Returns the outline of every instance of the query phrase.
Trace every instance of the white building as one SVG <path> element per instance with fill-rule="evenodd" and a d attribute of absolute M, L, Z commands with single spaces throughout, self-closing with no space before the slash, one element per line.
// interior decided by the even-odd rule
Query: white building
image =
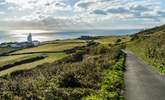
<path fill-rule="evenodd" d="M 7 47 L 18 48 L 22 48 L 35 47 L 40 45 L 40 42 L 38 41 L 33 41 L 32 39 L 32 35 L 30 32 L 29 35 L 27 37 L 27 41 L 23 42 L 16 42 L 4 43 L 0 44 L 0 47 Z"/>
<path fill-rule="evenodd" d="M 32 34 L 30 32 L 27 38 L 27 41 L 32 43 L 33 42 L 32 39 Z"/>

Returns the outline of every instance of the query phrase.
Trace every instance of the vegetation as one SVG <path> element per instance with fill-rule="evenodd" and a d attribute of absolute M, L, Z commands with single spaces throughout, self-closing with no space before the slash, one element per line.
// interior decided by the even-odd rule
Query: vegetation
<path fill-rule="evenodd" d="M 6 64 L 10 63 L 21 60 L 21 59 L 25 59 L 29 57 L 34 56 L 32 55 L 28 54 L 30 55 L 22 55 L 8 56 L 1 56 L 0 59 L 0 65 L 2 66 Z"/>
<path fill-rule="evenodd" d="M 9 54 L 8 53 L 16 51 L 15 49 L 7 47 L 5 48 L 0 47 L 0 56 L 5 54 Z"/>
<path fill-rule="evenodd" d="M 163 74 L 165 74 L 165 62 L 164 64 L 165 60 L 165 39 L 164 41 L 165 35 L 165 26 L 161 26 L 159 27 L 158 27 L 151 29 L 140 32 L 134 35 L 132 35 L 132 41 L 128 44 L 127 48 L 132 51 L 140 57 L 145 61 L 150 64 L 152 65 Z"/>
<path fill-rule="evenodd" d="M 42 55 L 44 54 L 40 55 L 33 55 L 29 56 L 21 57 L 21 59 L 16 59 L 11 61 L 7 61 L 3 63 L 2 64 L 0 67 L 0 71 L 10 68 L 14 66 L 20 65 L 23 64 L 28 63 L 39 60 L 43 59 L 48 56 L 46 55 Z"/>
<path fill-rule="evenodd" d="M 95 44 L 91 44 L 93 45 L 88 45 L 82 48 L 77 48 L 75 52 L 68 57 L 55 62 L 43 64 L 33 69 L 25 71 L 25 70 L 13 72 L 9 75 L 0 78 L 0 99 L 24 100 L 28 99 L 47 100 L 62 99 L 66 100 L 71 99 L 71 100 L 84 99 L 88 99 L 93 95 L 100 94 L 98 98 L 105 99 L 110 99 L 114 100 L 123 99 L 123 74 L 124 68 L 123 64 L 124 60 L 124 56 L 120 49 L 120 46 L 115 46 L 111 47 Z M 48 58 L 47 56 L 44 60 Z"/>
<path fill-rule="evenodd" d="M 96 39 L 96 42 L 98 42 L 105 45 L 113 45 L 117 43 L 121 43 L 128 42 L 131 38 L 128 36 L 108 36 L 110 37 L 106 36 L 108 37 L 101 37 Z"/>
<path fill-rule="evenodd" d="M 51 43 L 46 43 L 40 46 L 32 48 L 25 49 L 14 52 L 11 54 L 15 54 L 30 53 L 40 53 L 55 52 L 64 51 L 64 50 L 73 48 L 77 46 L 82 46 L 86 44 L 85 42 L 55 42 L 53 43 L 49 42 Z"/>
<path fill-rule="evenodd" d="M 104 74 L 102 82 L 99 84 L 100 88 L 100 90 L 94 94 L 92 94 L 92 95 L 85 98 L 87 100 L 124 100 L 124 95 L 123 97 L 124 89 L 124 80 L 123 76 L 124 76 L 123 74 L 124 70 L 125 70 L 123 66 L 124 64 L 124 54 L 122 54 L 116 64 L 111 67 L 105 71 L 105 74 Z"/>
<path fill-rule="evenodd" d="M 63 53 L 48 53 L 47 55 L 49 56 L 45 58 L 40 60 L 29 63 L 18 65 L 8 69 L 4 70 L 0 72 L 0 76 L 1 76 L 12 73 L 13 72 L 21 70 L 28 70 L 36 67 L 45 63 L 51 63 L 55 61 L 59 60 L 68 56 L 67 54 Z M 15 55 L 17 56 L 13 56 L 15 57 L 19 56 L 19 57 L 24 55 Z M 10 63 L 15 61 L 13 60 L 9 60 Z M 19 58 L 16 60 L 20 60 L 23 58 Z M 6 58 L 6 62 L 8 62 L 8 59 L 7 61 L 8 58 Z M 31 56 L 35 55 L 37 54 L 34 54 Z M 12 59 L 12 56 L 11 57 Z"/>
<path fill-rule="evenodd" d="M 58 40 L 50 41 L 42 42 L 42 44 L 49 44 L 60 43 L 64 44 L 62 43 L 85 43 L 86 41 L 85 40 L 75 39 L 67 39 L 65 40 Z"/>
<path fill-rule="evenodd" d="M 0 57 L 0 67 L 3 69 L 7 69 L 0 72 L 0 76 L 1 76 L 12 73 L 13 72 L 21 70 L 28 70 L 32 68 L 36 67 L 45 63 L 51 63 L 57 60 L 64 58 L 68 56 L 69 55 L 64 52 L 67 50 L 71 50 L 69 49 L 76 48 L 82 46 L 86 44 L 86 42 L 82 40 L 65 40 L 63 41 L 54 41 L 44 42 L 38 47 L 31 48 L 20 50 L 18 50 L 9 54 L 7 55 L 9 56 L 4 56 Z M 33 61 L 31 60 L 30 62 L 26 63 L 22 63 L 22 60 L 29 59 L 30 59 L 37 56 L 38 55 L 44 54 L 49 56 L 43 59 Z M 15 64 L 15 62 L 19 62 L 22 64 Z M 4 51 L 7 49 L 3 48 Z M 12 50 L 11 48 L 8 50 Z"/>

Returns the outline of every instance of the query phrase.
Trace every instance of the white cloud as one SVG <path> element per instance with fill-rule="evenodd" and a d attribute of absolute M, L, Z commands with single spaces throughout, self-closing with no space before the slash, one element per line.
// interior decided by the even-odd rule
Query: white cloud
<path fill-rule="evenodd" d="M 0 10 L 0 15 L 5 15 L 5 12 L 1 12 Z"/>
<path fill-rule="evenodd" d="M 30 20 L 30 19 L 32 20 L 36 19 L 37 20 L 42 20 L 42 19 L 47 17 L 48 16 L 49 16 L 54 13 L 60 11 L 66 11 L 71 10 L 71 7 L 70 6 L 65 4 L 62 2 L 60 1 L 62 0 L 6 0 L 7 3 L 11 5 L 13 5 L 7 9 L 11 10 L 11 9 L 13 10 L 14 9 L 21 13 L 22 12 L 30 11 L 31 13 L 29 16 L 28 14 L 23 16 L 21 19 Z"/>
<path fill-rule="evenodd" d="M 116 0 L 85 0 L 83 1 L 79 1 L 75 6 L 76 10 L 78 9 L 79 12 L 84 12 L 92 14 L 100 15 L 115 16 L 117 17 L 115 18 L 147 18 L 147 15 L 151 20 L 151 18 L 155 19 L 155 17 L 160 17 L 160 13 L 161 15 L 165 15 L 160 7 L 160 3 L 159 2 L 155 2 L 152 0 L 135 0 Z"/>
<path fill-rule="evenodd" d="M 10 20 L 19 21 L 21 25 L 26 24 L 23 22 L 29 23 L 31 23 L 27 25 L 37 26 L 38 27 L 44 25 L 48 27 L 59 26 L 65 26 L 70 27 L 71 25 L 75 25 L 72 27 L 77 27 L 81 24 L 86 24 L 86 26 L 90 24 L 94 26 L 98 26 L 102 24 L 107 23 L 111 26 L 112 22 L 120 21 L 124 20 L 128 20 L 133 22 L 136 20 L 138 20 L 144 23 L 150 21 L 154 23 L 156 22 L 154 21 L 160 21 L 165 15 L 165 11 L 160 7 L 160 3 L 158 1 L 152 0 L 73 0 L 76 1 L 74 5 L 67 4 L 64 0 L 5 0 L 5 3 L 8 4 L 8 10 L 13 10 L 16 12 L 14 16 L 16 17 L 9 18 L 5 18 L 9 21 Z M 123 22 L 126 23 L 127 21 Z"/>

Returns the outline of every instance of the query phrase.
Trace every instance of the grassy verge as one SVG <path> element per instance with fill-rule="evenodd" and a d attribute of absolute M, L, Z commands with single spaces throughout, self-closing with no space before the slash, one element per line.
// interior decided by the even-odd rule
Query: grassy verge
<path fill-rule="evenodd" d="M 144 43 L 140 41 L 136 41 L 132 42 L 127 45 L 127 49 L 131 51 L 136 55 L 141 58 L 142 58 L 142 60 L 148 64 L 153 66 L 154 69 L 158 71 L 162 74 L 165 74 L 165 69 L 164 65 L 162 65 L 161 61 L 158 59 L 153 58 L 149 58 L 146 54 L 147 50 L 146 45 L 144 45 Z"/>
<path fill-rule="evenodd" d="M 124 77 L 123 79 L 124 73 L 124 64 L 125 54 L 122 54 L 119 59 L 116 63 L 116 64 L 111 67 L 105 71 L 105 76 L 104 74 L 103 79 L 101 83 L 100 82 L 100 87 L 101 87 L 99 91 L 97 93 L 93 94 L 92 95 L 85 98 L 83 99 L 86 100 L 124 100 Z"/>

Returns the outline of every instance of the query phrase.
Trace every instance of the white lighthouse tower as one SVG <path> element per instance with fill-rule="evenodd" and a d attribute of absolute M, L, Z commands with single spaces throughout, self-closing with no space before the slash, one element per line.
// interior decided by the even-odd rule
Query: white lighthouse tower
<path fill-rule="evenodd" d="M 32 43 L 32 34 L 30 32 L 27 38 L 27 41 Z"/>

